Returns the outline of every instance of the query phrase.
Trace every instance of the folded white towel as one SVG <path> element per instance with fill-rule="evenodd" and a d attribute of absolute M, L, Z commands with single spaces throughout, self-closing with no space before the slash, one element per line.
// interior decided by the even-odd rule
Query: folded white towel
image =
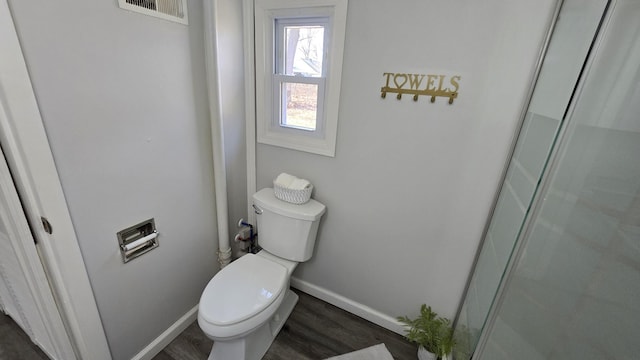
<path fill-rule="evenodd" d="M 308 180 L 296 178 L 293 181 L 289 186 L 288 188 L 292 190 L 303 190 L 308 188 L 312 185 L 311 184 Z"/>
<path fill-rule="evenodd" d="M 282 173 L 276 178 L 275 183 L 279 186 L 285 188 L 289 188 L 293 182 L 297 179 L 295 176 L 290 175 L 286 173 Z"/>

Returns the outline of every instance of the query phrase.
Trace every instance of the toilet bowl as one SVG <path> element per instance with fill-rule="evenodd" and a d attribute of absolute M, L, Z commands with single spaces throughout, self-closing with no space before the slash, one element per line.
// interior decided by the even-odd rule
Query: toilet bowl
<path fill-rule="evenodd" d="M 209 283 L 203 293 L 200 303 L 202 309 L 199 313 L 199 323 L 202 329 L 211 337 L 215 339 L 231 339 L 241 336 L 263 324 L 269 318 L 273 315 L 282 302 L 288 282 L 287 270 L 282 266 L 255 254 L 247 254 L 223 269 Z"/>
<path fill-rule="evenodd" d="M 279 259 L 264 251 L 257 254 L 247 254 L 221 270 L 209 283 L 205 289 L 200 301 L 198 316 L 198 324 L 205 334 L 215 342 L 209 360 L 237 360 L 260 359 L 264 354 L 288 317 L 299 298 L 289 288 L 289 278 L 297 263 Z"/>
<path fill-rule="evenodd" d="M 274 198 L 273 189 L 264 189 L 253 195 L 258 221 L 259 240 L 263 250 L 256 254 L 246 254 L 225 267 L 214 276 L 206 287 L 201 297 L 198 313 L 198 324 L 205 334 L 215 342 L 208 360 L 258 360 L 262 358 L 297 303 L 298 296 L 289 289 L 289 279 L 298 262 L 307 260 L 311 257 L 320 218 L 325 211 L 325 206 L 314 200 L 302 205 L 294 205 Z"/>

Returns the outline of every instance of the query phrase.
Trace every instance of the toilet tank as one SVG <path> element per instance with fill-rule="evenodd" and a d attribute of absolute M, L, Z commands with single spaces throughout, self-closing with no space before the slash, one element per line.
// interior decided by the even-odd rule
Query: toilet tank
<path fill-rule="evenodd" d="M 297 205 L 280 200 L 275 197 L 273 189 L 266 188 L 259 191 L 253 195 L 253 204 L 257 214 L 258 234 L 259 245 L 265 250 L 274 255 L 288 260 L 302 262 L 308 260 L 312 255 L 315 243 L 319 222 L 326 209 L 324 205 L 312 199 L 305 204 Z"/>

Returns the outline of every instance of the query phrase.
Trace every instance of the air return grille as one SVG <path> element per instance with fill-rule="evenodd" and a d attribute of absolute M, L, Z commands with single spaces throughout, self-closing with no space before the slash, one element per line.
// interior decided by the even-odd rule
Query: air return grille
<path fill-rule="evenodd" d="M 184 24 L 188 24 L 187 9 L 186 0 L 118 0 L 120 8 L 129 10 L 156 17 Z"/>

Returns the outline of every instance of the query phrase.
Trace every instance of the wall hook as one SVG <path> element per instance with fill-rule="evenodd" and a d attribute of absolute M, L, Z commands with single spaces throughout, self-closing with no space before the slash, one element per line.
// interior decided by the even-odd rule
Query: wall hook
<path fill-rule="evenodd" d="M 411 94 L 414 102 L 417 102 L 419 95 L 429 96 L 431 104 L 435 102 L 437 97 L 444 97 L 448 98 L 448 103 L 452 104 L 457 97 L 460 85 L 461 75 L 450 76 L 447 80 L 447 75 L 394 73 L 382 73 L 386 79 L 385 86 L 381 87 L 381 98 L 385 99 L 387 93 L 395 93 L 398 100 L 402 100 L 402 94 Z"/>

